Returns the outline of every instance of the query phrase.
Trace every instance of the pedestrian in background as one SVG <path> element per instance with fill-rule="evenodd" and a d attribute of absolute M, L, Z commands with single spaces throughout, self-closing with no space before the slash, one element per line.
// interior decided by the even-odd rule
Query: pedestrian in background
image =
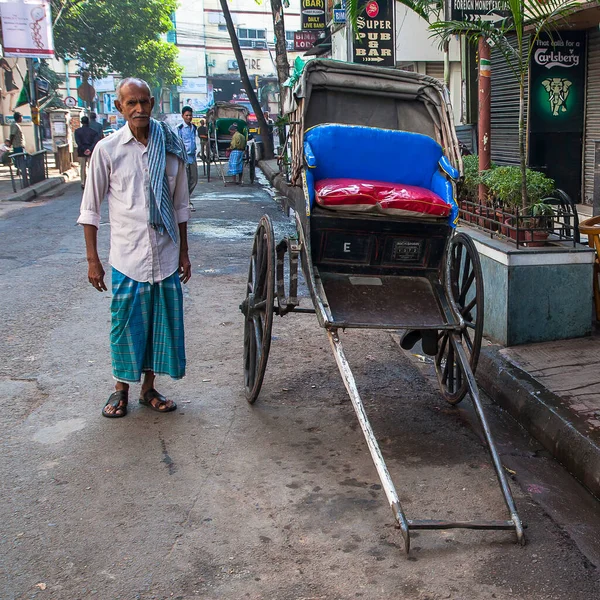
<path fill-rule="evenodd" d="M 201 155 L 205 163 L 209 161 L 208 150 L 208 129 L 205 120 L 201 118 L 199 126 L 197 129 L 197 134 L 201 144 Z"/>
<path fill-rule="evenodd" d="M 228 176 L 233 176 L 233 182 L 241 184 L 243 179 L 243 159 L 246 146 L 246 137 L 239 132 L 237 123 L 234 123 L 230 126 L 229 131 L 232 135 L 232 137 L 229 149 L 230 153 L 228 167 Z"/>
<path fill-rule="evenodd" d="M 89 124 L 92 129 L 98 132 L 99 136 L 99 140 L 103 139 L 104 135 L 103 130 L 103 128 L 101 124 L 97 122 L 97 114 L 94 112 L 90 112 L 89 116 L 90 122 Z"/>
<path fill-rule="evenodd" d="M 126 121 L 126 125 L 98 143 L 91 159 L 88 180 L 83 196 L 78 224 L 83 224 L 88 264 L 88 280 L 100 293 L 107 290 L 104 280 L 105 273 L 97 251 L 97 237 L 102 202 L 106 196 L 109 207 L 110 241 L 109 261 L 112 267 L 111 331 L 110 335 L 113 375 L 116 380 L 115 389 L 102 409 L 102 415 L 109 418 L 123 418 L 127 413 L 129 386 L 143 379 L 139 402 L 160 413 L 172 412 L 178 406 L 154 388 L 156 374 L 178 379 L 185 375 L 186 364 L 184 338 L 182 284 L 191 278 L 191 266 L 188 254 L 187 232 L 189 194 L 186 178 L 186 151 L 178 135 L 165 124 L 151 118 L 154 102 L 149 85 L 141 79 L 125 78 L 117 85 L 115 105 Z"/>
<path fill-rule="evenodd" d="M 193 109 L 189 106 L 184 106 L 182 110 L 182 115 L 184 122 L 178 125 L 177 130 L 179 136 L 183 142 L 186 152 L 186 170 L 188 182 L 188 189 L 190 198 L 197 184 L 198 176 L 197 162 L 196 159 L 197 146 L 196 142 L 197 130 L 196 126 L 192 123 L 193 113 Z M 190 200 L 190 210 L 195 210 L 193 205 Z"/>
<path fill-rule="evenodd" d="M 85 188 L 88 163 L 91 157 L 95 147 L 100 138 L 98 132 L 91 128 L 88 116 L 81 117 L 81 127 L 75 131 L 75 139 L 77 146 L 78 161 L 80 165 L 80 176 L 82 189 Z"/>
<path fill-rule="evenodd" d="M 24 135 L 21 126 L 22 118 L 22 114 L 19 112 L 14 112 L 13 116 L 14 120 L 10 127 L 9 140 L 13 150 L 13 153 L 21 153 L 25 151 L 24 144 Z"/>

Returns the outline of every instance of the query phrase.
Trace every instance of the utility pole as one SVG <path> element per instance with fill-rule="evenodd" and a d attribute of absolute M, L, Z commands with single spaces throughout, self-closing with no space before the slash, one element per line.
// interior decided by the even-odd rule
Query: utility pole
<path fill-rule="evenodd" d="M 279 115 L 283 114 L 282 104 L 283 100 L 283 83 L 289 78 L 289 67 L 286 44 L 284 18 L 283 8 L 281 0 L 271 0 L 271 6 L 273 19 L 275 38 L 275 60 L 280 93 L 279 96 Z"/>
<path fill-rule="evenodd" d="M 490 47 L 483 36 L 479 38 L 478 49 L 479 59 L 478 94 L 478 143 L 479 171 L 488 170 L 491 166 L 491 51 Z M 486 197 L 487 189 L 484 185 L 479 184 L 479 200 L 484 201 Z"/>
<path fill-rule="evenodd" d="M 36 76 L 32 57 L 26 59 L 27 64 L 30 90 L 29 89 L 30 106 L 34 135 L 34 139 L 36 152 L 41 150 L 39 122 L 40 122 L 39 111 L 37 104 L 37 95 L 35 81 Z"/>

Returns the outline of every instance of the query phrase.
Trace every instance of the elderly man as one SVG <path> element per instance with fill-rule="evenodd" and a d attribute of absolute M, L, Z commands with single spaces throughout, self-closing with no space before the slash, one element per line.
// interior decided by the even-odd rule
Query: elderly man
<path fill-rule="evenodd" d="M 246 145 L 246 138 L 239 132 L 237 123 L 234 123 L 230 126 L 229 131 L 232 135 L 231 143 L 229 147 L 230 153 L 228 167 L 228 176 L 232 176 L 235 183 L 241 184 L 243 180 L 243 158 Z"/>
<path fill-rule="evenodd" d="M 113 376 L 116 380 L 115 392 L 111 394 L 102 411 L 103 417 L 116 418 L 127 415 L 129 384 L 138 382 L 144 374 L 139 402 L 158 412 L 171 412 L 177 405 L 154 388 L 155 375 L 163 374 L 179 380 L 185 373 L 182 287 L 191 277 L 191 267 L 188 255 L 187 230 L 189 196 L 185 170 L 186 151 L 179 137 L 166 126 L 150 117 L 154 102 L 148 83 L 140 79 L 126 78 L 118 84 L 115 105 L 128 123 L 116 133 L 99 141 L 92 156 L 78 223 L 83 225 L 87 252 L 89 282 L 100 292 L 105 291 L 104 272 L 97 250 L 97 232 L 100 221 L 100 206 L 105 196 L 108 202 L 111 237 L 109 261 L 112 267 L 111 346 Z"/>

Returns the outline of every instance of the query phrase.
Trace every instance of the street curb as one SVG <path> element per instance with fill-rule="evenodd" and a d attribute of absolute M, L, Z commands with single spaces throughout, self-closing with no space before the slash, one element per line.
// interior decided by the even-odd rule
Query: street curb
<path fill-rule="evenodd" d="M 291 201 L 292 207 L 301 206 L 304 202 L 304 195 L 301 187 L 289 185 L 285 180 L 284 176 L 277 170 L 269 164 L 269 161 L 261 160 L 258 165 L 270 184 L 274 188 Z"/>
<path fill-rule="evenodd" d="M 0 199 L 0 202 L 27 202 L 41 196 L 62 184 L 72 181 L 77 178 L 78 174 L 77 169 L 72 169 L 58 176 L 49 178 L 22 190 L 18 191 Z"/>
<path fill-rule="evenodd" d="M 531 376 L 502 355 L 500 346 L 489 346 L 481 350 L 477 372 L 477 382 L 492 400 L 510 414 L 591 492 L 596 498 L 600 498 L 600 435 L 590 432 L 583 419 L 577 418 L 560 397 L 549 390 Z"/>

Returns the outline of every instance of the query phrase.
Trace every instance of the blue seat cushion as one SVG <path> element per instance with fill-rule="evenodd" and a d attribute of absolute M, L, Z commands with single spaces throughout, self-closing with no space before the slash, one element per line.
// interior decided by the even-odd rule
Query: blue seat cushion
<path fill-rule="evenodd" d="M 403 131 L 381 129 L 341 124 L 320 124 L 306 131 L 304 137 L 304 156 L 307 166 L 307 181 L 311 207 L 314 202 L 314 183 L 324 179 L 336 179 L 347 178 L 379 181 L 420 187 L 434 192 L 449 204 L 456 206 L 453 196 L 453 188 L 450 182 L 440 170 L 440 160 L 444 158 L 441 146 L 431 137 L 421 134 Z M 446 171 L 453 169 L 446 158 L 442 163 L 447 166 Z M 449 218 L 454 219 L 456 210 Z M 458 174 L 455 170 L 450 175 Z"/>

